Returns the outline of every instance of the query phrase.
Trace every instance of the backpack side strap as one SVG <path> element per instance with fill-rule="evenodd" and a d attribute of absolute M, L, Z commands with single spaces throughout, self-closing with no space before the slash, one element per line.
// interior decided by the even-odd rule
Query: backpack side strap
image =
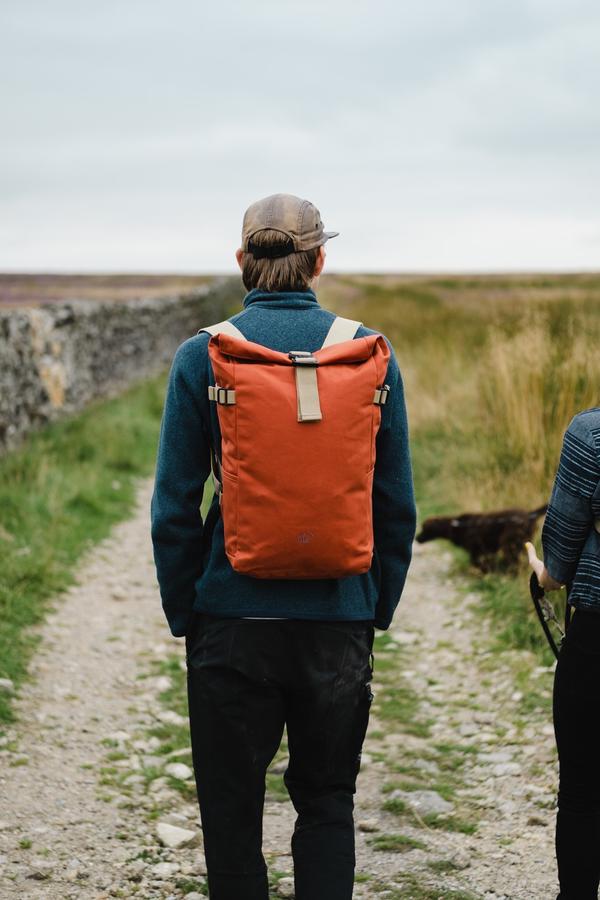
<path fill-rule="evenodd" d="M 200 328 L 197 333 L 206 332 L 212 335 L 223 333 L 227 334 L 231 336 L 246 340 L 245 336 L 241 332 L 233 323 L 228 320 L 224 320 L 224 321 L 211 325 Z"/>
<path fill-rule="evenodd" d="M 345 318 L 340 316 L 336 316 L 331 325 L 323 343 L 320 349 L 348 340 L 353 339 L 358 328 L 362 326 L 362 322 Z"/>
<path fill-rule="evenodd" d="M 197 333 L 207 332 L 212 335 L 223 333 L 245 340 L 247 339 L 236 326 L 227 319 L 218 323 L 200 328 Z M 209 400 L 226 405 L 230 405 L 235 404 L 235 389 L 226 389 L 216 384 L 208 386 L 208 394 Z"/>
<path fill-rule="evenodd" d="M 197 333 L 207 332 L 212 335 L 223 333 L 245 340 L 247 340 L 242 333 L 233 323 L 228 320 L 224 320 L 218 323 L 200 328 Z M 208 396 L 210 401 L 228 405 L 235 404 L 235 390 L 223 388 L 217 385 L 208 385 Z M 222 482 L 220 462 L 214 449 L 211 444 L 210 450 L 212 474 L 214 489 L 215 493 L 221 504 L 222 488 Z"/>

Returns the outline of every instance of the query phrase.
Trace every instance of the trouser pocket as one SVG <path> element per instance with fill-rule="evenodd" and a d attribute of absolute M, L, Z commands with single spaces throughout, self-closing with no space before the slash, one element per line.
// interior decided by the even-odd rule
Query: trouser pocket
<path fill-rule="evenodd" d="M 193 667 L 228 664 L 232 637 L 235 620 L 230 618 L 211 616 L 204 613 L 195 613 L 194 617 L 186 634 L 186 662 Z"/>
<path fill-rule="evenodd" d="M 362 755 L 362 749 L 367 730 L 371 707 L 374 697 L 370 682 L 368 682 L 364 685 L 363 692 L 363 697 L 361 707 L 361 714 L 358 726 L 358 735 L 360 743 L 357 760 L 357 766 L 356 775 L 360 770 Z"/>
<path fill-rule="evenodd" d="M 369 654 L 365 647 L 362 651 L 352 688 L 345 693 L 349 719 L 348 728 L 347 758 L 351 768 L 351 777 L 354 782 L 360 770 L 363 744 L 366 736 L 371 707 L 374 697 L 371 684 L 372 670 L 369 660 Z"/>

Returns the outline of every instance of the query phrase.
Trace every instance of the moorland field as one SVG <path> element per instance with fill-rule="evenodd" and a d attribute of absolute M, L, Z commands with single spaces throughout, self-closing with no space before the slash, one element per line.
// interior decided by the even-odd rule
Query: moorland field
<path fill-rule="evenodd" d="M 536 507 L 548 499 L 565 429 L 575 412 L 597 404 L 600 377 L 600 275 L 429 276 L 423 275 L 324 275 L 318 289 L 319 303 L 381 330 L 393 341 L 403 376 L 408 412 L 415 480 L 420 518 L 433 514 L 455 514 L 513 506 Z M 76 562 L 84 550 L 107 534 L 112 524 L 128 515 L 134 501 L 137 479 L 152 474 L 165 385 L 164 375 L 32 436 L 26 445 L 0 460 L 0 675 L 22 680 L 35 639 L 26 628 L 41 619 L 51 597 L 69 585 Z M 0 305 L 9 306 L 85 297 L 120 299 L 182 290 L 206 280 L 206 276 L 13 276 L 0 277 Z M 496 620 L 498 640 L 506 648 L 527 649 L 548 658 L 527 598 L 525 557 L 519 574 L 481 574 L 468 569 L 466 554 L 454 550 L 455 565 L 481 595 L 481 610 Z M 9 699 L 0 696 L 0 718 L 11 716 Z M 211 499 L 208 487 L 203 510 Z"/>

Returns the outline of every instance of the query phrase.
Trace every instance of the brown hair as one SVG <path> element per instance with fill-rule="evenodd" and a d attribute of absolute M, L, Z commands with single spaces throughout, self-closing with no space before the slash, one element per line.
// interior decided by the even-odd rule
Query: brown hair
<path fill-rule="evenodd" d="M 267 291 L 302 291 L 308 289 L 315 272 L 319 247 L 308 250 L 295 252 L 283 257 L 255 259 L 251 252 L 244 252 L 242 260 L 242 278 L 245 288 L 249 291 L 255 288 Z M 282 243 L 282 232 L 272 229 L 264 229 L 252 235 L 252 243 L 262 247 Z"/>

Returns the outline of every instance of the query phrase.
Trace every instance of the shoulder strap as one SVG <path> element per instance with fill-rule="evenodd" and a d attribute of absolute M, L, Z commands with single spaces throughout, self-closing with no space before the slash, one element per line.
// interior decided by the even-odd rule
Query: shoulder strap
<path fill-rule="evenodd" d="M 332 323 L 323 343 L 320 349 L 348 340 L 353 339 L 358 329 L 363 323 L 358 321 L 336 316 Z"/>
<path fill-rule="evenodd" d="M 221 333 L 225 333 L 243 340 L 247 340 L 241 332 L 233 323 L 228 320 L 223 320 L 221 322 L 198 329 L 197 335 L 204 332 L 214 335 Z M 215 450 L 211 443 L 210 450 L 212 475 L 215 493 L 219 500 L 220 506 L 222 493 L 222 481 L 220 461 Z M 226 390 L 216 386 L 208 385 L 208 392 L 209 400 L 227 403 L 235 403 L 235 390 Z"/>
<path fill-rule="evenodd" d="M 245 336 L 241 332 L 233 323 L 228 320 L 224 320 L 224 321 L 211 325 L 200 328 L 197 333 L 206 332 L 210 333 L 211 335 L 215 335 L 219 333 L 224 333 L 241 339 L 246 340 Z"/>

